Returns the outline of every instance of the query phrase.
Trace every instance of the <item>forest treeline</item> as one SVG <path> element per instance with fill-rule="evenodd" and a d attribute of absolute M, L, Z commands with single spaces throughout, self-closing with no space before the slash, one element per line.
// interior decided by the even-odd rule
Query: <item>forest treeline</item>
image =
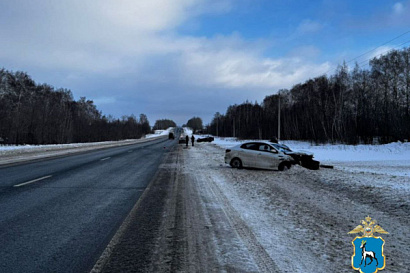
<path fill-rule="evenodd" d="M 192 117 L 192 118 L 188 120 L 187 124 L 182 127 L 184 127 L 186 126 L 192 129 L 193 131 L 193 133 L 197 133 L 198 131 L 203 129 L 203 122 L 201 118 L 199 117 Z"/>
<path fill-rule="evenodd" d="M 49 144 L 117 140 L 133 138 L 138 138 L 150 132 L 150 127 L 147 115 L 141 114 L 138 118 L 133 115 L 129 116 L 124 116 L 120 119 L 116 119 L 110 116 L 104 116 L 97 108 L 92 101 L 82 97 L 77 101 L 74 100 L 71 91 L 66 89 L 58 89 L 46 84 L 36 84 L 25 72 L 11 72 L 0 68 L 0 143 L 17 144 Z"/>
<path fill-rule="evenodd" d="M 167 119 L 159 119 L 158 121 L 157 119 L 153 127 L 153 130 L 164 130 L 169 128 L 170 127 L 174 127 L 178 126 L 176 124 L 173 120 Z"/>
<path fill-rule="evenodd" d="M 352 144 L 363 143 L 372 143 L 376 140 L 380 143 L 410 139 L 410 48 L 399 50 L 394 50 L 385 55 L 371 60 L 368 69 L 363 69 L 357 64 L 351 72 L 346 64 L 340 65 L 334 75 L 317 77 L 296 85 L 289 90 L 285 89 L 281 90 L 276 94 L 265 97 L 261 104 L 248 102 L 238 105 L 229 106 L 225 114 L 216 113 L 208 128 L 210 133 L 221 136 L 233 136 L 246 139 L 270 139 L 278 136 L 278 112 L 280 99 L 281 139 L 306 140 L 318 143 L 325 142 L 339 142 Z"/>

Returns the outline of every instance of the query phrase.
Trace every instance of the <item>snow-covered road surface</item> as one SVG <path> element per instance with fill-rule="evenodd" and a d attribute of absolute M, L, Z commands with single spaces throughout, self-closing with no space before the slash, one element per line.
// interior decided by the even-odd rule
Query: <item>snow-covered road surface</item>
<path fill-rule="evenodd" d="M 214 144 L 202 143 L 186 149 L 179 148 L 180 157 L 178 169 L 181 183 L 180 190 L 175 193 L 181 203 L 174 213 L 180 215 L 178 243 L 172 245 L 184 246 L 177 251 L 187 254 L 186 264 L 177 269 L 192 271 L 211 270 L 230 272 L 351 272 L 351 257 L 353 250 L 351 242 L 356 236 L 347 233 L 357 226 L 368 215 L 377 221 L 390 234 L 382 235 L 386 242 L 384 250 L 386 257 L 386 272 L 409 272 L 410 262 L 408 255 L 410 248 L 410 190 L 410 182 L 408 177 L 362 172 L 353 173 L 342 169 L 323 169 L 312 171 L 296 166 L 286 172 L 257 170 L 243 170 L 233 169 L 223 163 L 224 150 Z M 202 262 L 198 263 L 197 257 L 206 257 Z M 169 253 L 177 250 L 170 248 Z"/>

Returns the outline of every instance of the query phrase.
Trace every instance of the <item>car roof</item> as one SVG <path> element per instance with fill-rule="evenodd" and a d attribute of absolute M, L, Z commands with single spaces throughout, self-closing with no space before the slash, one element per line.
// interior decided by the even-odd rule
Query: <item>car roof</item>
<path fill-rule="evenodd" d="M 252 144 L 265 144 L 273 146 L 271 142 L 267 141 L 247 141 L 242 143 L 241 143 L 235 146 L 236 147 L 242 147 L 243 145 Z"/>
<path fill-rule="evenodd" d="M 240 145 L 253 143 L 258 144 L 267 144 L 271 145 L 272 143 L 268 141 L 262 141 L 256 140 L 254 141 L 247 141 L 240 144 Z"/>

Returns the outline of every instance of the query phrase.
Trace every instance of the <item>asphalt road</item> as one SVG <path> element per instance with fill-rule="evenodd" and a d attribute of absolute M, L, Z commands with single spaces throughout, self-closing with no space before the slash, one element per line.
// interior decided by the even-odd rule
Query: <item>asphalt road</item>
<path fill-rule="evenodd" d="M 177 142 L 164 139 L 152 141 L 152 142 L 95 151 L 69 156 L 0 168 L 0 272 L 89 272 L 115 233 L 156 173 L 164 155 Z"/>

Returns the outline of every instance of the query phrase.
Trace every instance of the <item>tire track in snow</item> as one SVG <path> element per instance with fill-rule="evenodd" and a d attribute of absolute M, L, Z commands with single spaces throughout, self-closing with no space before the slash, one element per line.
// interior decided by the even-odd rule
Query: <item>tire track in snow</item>
<path fill-rule="evenodd" d="M 259 272 L 280 272 L 279 268 L 271 258 L 264 248 L 259 242 L 255 235 L 239 215 L 238 213 L 232 206 L 227 198 L 220 189 L 211 178 L 202 171 L 201 172 L 201 178 L 206 179 L 210 189 L 220 203 L 223 207 L 222 208 L 229 221 L 231 225 L 243 241 L 253 257 L 255 262 L 259 268 Z"/>

